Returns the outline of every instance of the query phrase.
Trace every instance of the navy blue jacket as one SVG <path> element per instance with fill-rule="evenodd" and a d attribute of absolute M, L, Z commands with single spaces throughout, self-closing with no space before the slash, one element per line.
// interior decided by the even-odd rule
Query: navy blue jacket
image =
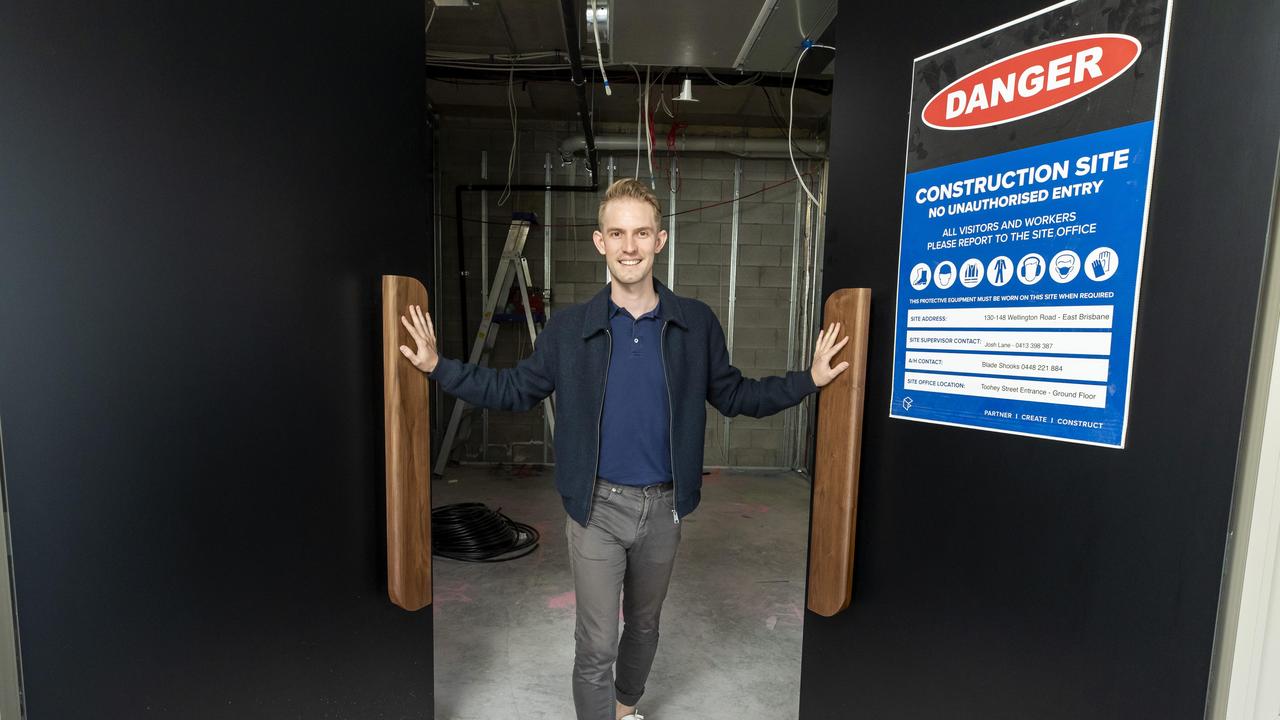
<path fill-rule="evenodd" d="M 556 311 L 536 341 L 533 353 L 511 369 L 493 369 L 442 357 L 430 376 L 446 392 L 479 407 L 522 411 L 531 409 L 555 391 L 555 481 L 567 513 L 583 527 L 588 523 L 599 455 L 601 414 L 612 345 L 608 303 L 610 290 L 607 285 L 588 302 Z M 699 505 L 707 401 L 725 416 L 766 417 L 796 404 L 817 389 L 808 371 L 793 371 L 781 376 L 750 380 L 729 363 L 723 328 L 710 308 L 701 301 L 676 295 L 654 278 L 663 313 L 660 342 L 667 379 L 673 477 L 677 517 L 687 515 Z"/>

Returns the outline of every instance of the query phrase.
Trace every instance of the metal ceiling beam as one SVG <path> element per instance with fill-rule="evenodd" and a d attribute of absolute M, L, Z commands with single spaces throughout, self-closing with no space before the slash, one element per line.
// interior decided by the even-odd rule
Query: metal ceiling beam
<path fill-rule="evenodd" d="M 506 35 L 508 39 L 509 49 L 512 55 L 518 54 L 519 50 L 513 34 L 511 30 L 511 25 L 504 11 L 500 0 L 495 0 L 494 5 L 502 23 Z"/>

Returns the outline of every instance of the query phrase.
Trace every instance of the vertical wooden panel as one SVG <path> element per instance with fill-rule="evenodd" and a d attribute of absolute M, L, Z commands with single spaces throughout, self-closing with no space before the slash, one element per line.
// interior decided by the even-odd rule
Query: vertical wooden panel
<path fill-rule="evenodd" d="M 427 377 L 406 360 L 399 350 L 400 345 L 416 346 L 399 319 L 411 304 L 428 309 L 428 297 L 424 286 L 414 278 L 386 275 L 383 279 L 383 314 L 384 420 L 385 441 L 388 592 L 392 603 L 414 612 L 431 603 L 430 482 L 430 440 Z"/>
<path fill-rule="evenodd" d="M 833 358 L 832 364 L 847 360 L 851 366 L 820 392 L 815 461 L 807 606 L 813 612 L 829 617 L 846 608 L 851 599 L 854 540 L 871 291 L 864 288 L 838 290 L 829 297 L 824 306 L 823 328 L 835 322 L 842 322 L 842 333 L 850 337 L 849 343 Z"/>

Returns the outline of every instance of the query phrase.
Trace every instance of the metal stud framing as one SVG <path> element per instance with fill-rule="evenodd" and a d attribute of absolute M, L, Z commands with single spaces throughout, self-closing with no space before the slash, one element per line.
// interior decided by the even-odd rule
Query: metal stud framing
<path fill-rule="evenodd" d="M 786 362 L 788 370 L 802 370 L 811 363 L 812 341 L 819 329 L 828 164 L 822 161 L 815 189 L 821 204 L 816 206 L 796 187 L 789 270 Z M 733 362 L 737 317 L 737 291 L 739 264 L 743 161 L 739 157 L 734 164 L 727 305 L 726 340 L 729 359 Z M 801 405 L 787 411 L 783 421 L 784 445 L 780 459 L 782 465 L 798 469 L 808 468 L 812 464 L 811 450 L 815 405 L 811 398 Z M 553 194 L 550 190 L 554 173 L 551 152 L 544 155 L 544 179 L 548 189 L 544 191 L 543 221 L 544 227 L 543 285 L 548 294 L 545 310 L 550 315 L 553 262 Z M 678 169 L 673 163 L 669 170 L 667 207 L 666 282 L 669 288 L 676 288 L 677 237 Z M 481 190 L 480 197 L 482 288 L 487 288 L 490 274 L 488 221 L 490 217 L 487 192 Z M 732 419 L 724 417 L 721 431 L 723 462 L 727 465 L 730 460 Z M 433 252 L 437 270 L 442 262 L 442 223 L 437 211 Z M 482 413 L 482 458 L 488 459 L 490 427 L 488 410 Z M 543 463 L 550 461 L 551 431 L 544 415 L 543 430 Z M 436 206 L 438 210 L 443 179 L 439 164 L 438 142 L 435 156 Z M 614 182 L 618 165 L 611 154 L 604 163 L 608 182 Z M 480 151 L 480 174 L 483 181 L 489 178 L 488 151 Z M 438 281 L 433 289 L 436 307 L 442 307 L 443 289 Z M 571 198 L 570 214 L 576 216 L 576 198 Z M 606 283 L 611 279 L 606 265 L 604 273 Z M 819 163 L 810 162 L 806 171 Z"/>
<path fill-rule="evenodd" d="M 802 359 L 799 355 L 797 340 L 801 310 L 799 303 L 804 302 L 798 288 L 802 236 L 801 232 L 803 208 L 808 198 L 797 183 L 795 191 L 795 198 L 793 220 L 791 257 L 790 261 L 788 331 L 786 361 L 788 370 L 803 369 Z M 796 450 L 799 440 L 797 436 L 801 408 L 797 406 L 787 410 L 784 420 L 784 463 L 791 468 L 797 468 Z"/>
<path fill-rule="evenodd" d="M 549 189 L 544 191 L 544 215 L 542 219 L 543 227 L 544 260 L 543 275 L 544 322 L 548 322 L 551 313 L 550 298 L 552 283 L 552 228 L 553 224 L 552 215 L 552 194 Z M 544 414 L 543 431 L 542 462 L 546 464 L 549 460 L 548 451 L 552 435 L 548 418 Z M 544 179 L 548 188 L 552 185 L 552 158 L 550 153 L 546 153 L 544 157 Z"/>
<path fill-rule="evenodd" d="M 735 161 L 731 226 L 730 275 L 728 294 L 728 314 L 726 336 L 728 355 L 731 364 L 733 359 L 736 304 L 736 288 L 738 257 L 742 161 L 739 157 Z M 723 422 L 722 447 L 725 464 L 729 463 L 731 417 L 724 417 Z"/>
<path fill-rule="evenodd" d="M 675 289 L 676 236 L 676 212 L 678 172 L 676 163 L 672 160 L 669 171 L 669 202 L 668 206 L 669 222 L 667 245 L 667 285 L 669 289 Z"/>
<path fill-rule="evenodd" d="M 487 306 L 487 295 L 489 284 L 489 262 L 488 258 L 489 242 L 489 215 L 488 190 L 480 190 L 481 216 L 481 241 L 480 245 L 482 282 L 481 289 L 481 307 Z M 489 410 L 485 408 L 481 411 L 482 421 L 482 440 L 480 456 L 482 460 L 488 460 L 490 420 Z M 488 180 L 488 155 L 487 150 L 481 150 L 481 161 L 480 176 L 483 182 Z"/>

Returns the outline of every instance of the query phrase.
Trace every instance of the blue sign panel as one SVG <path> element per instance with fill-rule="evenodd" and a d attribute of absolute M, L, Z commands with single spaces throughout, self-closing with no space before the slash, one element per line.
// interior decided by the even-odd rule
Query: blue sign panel
<path fill-rule="evenodd" d="M 916 86 L 904 192 L 891 413 L 893 417 L 1118 447 L 1124 444 L 1131 377 L 1131 363 L 1166 33 L 1164 22 L 1148 37 L 1090 32 L 1090 16 L 1105 26 L 1101 4 L 1081 1 L 1055 7 L 916 61 Z M 1026 25 L 1072 28 L 1061 37 L 1027 43 Z M 1081 22 L 1061 24 L 1046 21 L 1045 15 L 1064 12 Z M 1154 17 L 1167 17 L 1167 2 L 1153 2 Z"/>

